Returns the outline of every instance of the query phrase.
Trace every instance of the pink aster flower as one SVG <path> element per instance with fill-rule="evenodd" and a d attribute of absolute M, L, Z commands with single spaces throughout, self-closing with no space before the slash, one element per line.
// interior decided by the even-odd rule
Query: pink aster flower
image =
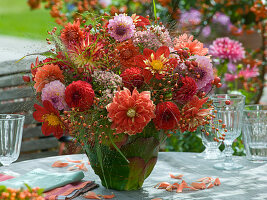
<path fill-rule="evenodd" d="M 209 48 L 209 53 L 213 56 L 217 58 L 224 59 L 228 59 L 231 61 L 235 62 L 240 60 L 244 58 L 245 54 L 244 48 L 240 42 L 233 40 L 227 37 L 222 37 L 224 38 L 217 38 L 212 44 Z"/>
<path fill-rule="evenodd" d="M 46 84 L 42 91 L 42 96 L 41 94 L 42 101 L 43 101 L 47 100 L 51 102 L 53 106 L 54 107 L 59 110 L 67 109 L 68 107 L 65 101 L 65 85 L 60 82 L 59 80 L 56 80 Z"/>
<path fill-rule="evenodd" d="M 150 92 L 146 91 L 139 93 L 135 88 L 131 95 L 130 89 L 124 88 L 125 89 L 116 93 L 114 99 L 113 97 L 113 102 L 107 105 L 108 116 L 112 122 L 111 128 L 116 129 L 116 133 L 126 133 L 130 135 L 134 135 L 137 133 L 141 133 L 146 125 L 150 122 L 152 118 L 155 118 L 154 109 L 155 111 L 155 106 L 150 98 Z"/>
<path fill-rule="evenodd" d="M 114 18 L 109 20 L 109 22 L 108 26 L 110 35 L 115 39 L 121 42 L 125 40 L 130 39 L 133 35 L 135 31 L 135 26 L 131 17 L 126 15 L 127 14 L 120 14 L 116 16 L 114 16 Z"/>
<path fill-rule="evenodd" d="M 247 68 L 243 70 L 242 70 L 238 73 L 238 77 L 243 77 L 245 79 L 251 78 L 259 76 L 259 69 L 257 67 L 253 67 L 247 66 Z"/>
<path fill-rule="evenodd" d="M 209 58 L 205 56 L 201 56 L 195 55 L 196 56 L 191 56 L 190 59 L 196 59 L 194 60 L 198 63 L 198 67 L 194 68 L 194 71 L 200 75 L 200 76 L 195 79 L 198 89 L 199 90 L 206 86 L 209 83 L 214 79 L 213 68 L 211 62 Z"/>

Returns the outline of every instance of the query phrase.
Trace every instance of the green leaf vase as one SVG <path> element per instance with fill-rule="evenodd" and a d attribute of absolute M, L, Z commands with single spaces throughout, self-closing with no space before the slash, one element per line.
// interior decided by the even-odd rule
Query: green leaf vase
<path fill-rule="evenodd" d="M 157 161 L 158 153 L 160 148 L 160 144 L 166 139 L 166 135 L 161 131 L 156 130 L 153 124 L 151 123 L 145 127 L 142 133 L 138 133 L 135 135 L 129 136 L 125 134 L 121 134 L 114 138 L 113 145 L 110 140 L 104 141 L 100 144 L 95 142 L 94 144 L 85 149 L 86 153 L 89 158 L 92 167 L 94 171 L 100 178 L 103 186 L 110 189 L 121 190 L 137 190 L 141 188 L 145 179 L 149 176 L 153 169 Z M 114 142 L 119 149 L 119 151 L 113 146 Z M 106 130 L 106 132 L 112 133 L 112 130 Z M 122 153 L 124 156 L 123 158 Z M 127 159 L 126 161 L 125 156 Z"/>

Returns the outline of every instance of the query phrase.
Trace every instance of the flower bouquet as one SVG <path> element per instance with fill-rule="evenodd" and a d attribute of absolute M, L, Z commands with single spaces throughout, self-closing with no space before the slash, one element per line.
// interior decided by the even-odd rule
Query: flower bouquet
<path fill-rule="evenodd" d="M 198 127 L 209 123 L 211 106 L 207 96 L 214 86 L 221 87 L 219 77 L 214 77 L 212 64 L 202 43 L 185 34 L 173 39 L 166 28 L 158 19 L 153 21 L 149 18 L 136 15 L 128 16 L 124 13 L 112 17 L 106 14 L 102 16 L 89 16 L 87 22 L 86 20 L 69 23 L 58 33 L 55 27 L 50 33 L 51 39 L 47 39 L 49 43 L 54 43 L 55 49 L 43 54 L 48 57 L 41 62 L 37 59 L 35 64 L 31 64 L 32 82 L 37 94 L 37 98 L 42 105 L 35 104 L 34 118 L 42 123 L 42 131 L 44 135 L 52 134 L 59 139 L 64 134 L 69 134 L 75 137 L 77 142 L 82 146 L 90 161 L 92 167 L 101 180 L 104 187 L 120 190 L 133 190 L 140 189 L 156 163 L 160 145 L 173 131 L 187 131 L 194 132 Z"/>

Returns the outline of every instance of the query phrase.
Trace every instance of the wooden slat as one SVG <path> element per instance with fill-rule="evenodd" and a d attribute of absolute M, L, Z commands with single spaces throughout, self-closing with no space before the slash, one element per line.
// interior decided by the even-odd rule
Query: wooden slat
<path fill-rule="evenodd" d="M 35 127 L 29 128 L 25 128 L 23 132 L 23 139 L 38 137 L 41 137 L 45 135 L 42 134 L 41 127 L 42 126 L 37 126 Z"/>
<path fill-rule="evenodd" d="M 0 92 L 0 101 L 3 101 L 15 99 L 31 97 L 34 97 L 34 92 L 32 88 L 30 87 L 25 87 L 21 88 L 15 88 L 3 91 Z"/>
<path fill-rule="evenodd" d="M 53 137 L 46 137 L 44 138 L 40 138 L 36 140 L 24 141 L 23 143 L 22 141 L 21 152 L 27 152 L 41 150 L 49 149 L 53 148 L 57 148 L 58 146 L 58 142 L 57 138 Z"/>
<path fill-rule="evenodd" d="M 26 84 L 25 83 L 22 78 L 23 75 L 27 75 L 30 76 L 30 74 L 29 73 L 23 74 L 19 73 L 21 74 L 9 75 L 1 77 L 0 78 L 0 88 L 9 87 L 17 86 L 22 85 Z"/>
<path fill-rule="evenodd" d="M 56 150 L 54 151 L 48 151 L 35 153 L 25 154 L 21 153 L 17 161 L 15 162 L 17 162 L 33 159 L 42 158 L 54 156 L 58 156 L 58 151 Z"/>
<path fill-rule="evenodd" d="M 23 59 L 17 63 L 16 64 L 17 60 L 2 62 L 0 64 L 0 76 L 11 75 L 11 74 L 15 74 L 23 72 L 30 72 L 31 69 L 30 64 L 36 61 L 33 59 Z"/>
<path fill-rule="evenodd" d="M 35 120 L 33 117 L 32 113 L 25 115 L 25 121 L 24 124 L 26 125 L 39 123 L 36 121 Z"/>
<path fill-rule="evenodd" d="M 2 104 L 0 104 L 0 112 L 3 113 L 11 113 L 26 112 L 33 109 L 34 102 L 36 101 L 33 100 L 29 100 L 31 101 L 18 102 Z"/>

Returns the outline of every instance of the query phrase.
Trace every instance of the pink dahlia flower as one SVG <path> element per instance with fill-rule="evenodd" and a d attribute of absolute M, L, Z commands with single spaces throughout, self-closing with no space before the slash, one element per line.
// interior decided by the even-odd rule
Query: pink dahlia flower
<path fill-rule="evenodd" d="M 116 133 L 126 133 L 130 135 L 134 135 L 137 133 L 141 133 L 146 125 L 150 122 L 152 118 L 155 118 L 154 109 L 155 111 L 155 106 L 150 98 L 150 92 L 146 91 L 139 93 L 135 88 L 131 95 L 130 89 L 124 88 L 125 89 L 116 93 L 114 99 L 113 97 L 113 102 L 107 105 L 108 116 L 112 122 L 111 128 L 116 129 Z"/>
<path fill-rule="evenodd" d="M 243 77 L 245 79 L 251 78 L 259 76 L 259 69 L 256 67 L 252 67 L 248 66 L 246 69 L 242 70 L 238 73 L 238 77 Z"/>
<path fill-rule="evenodd" d="M 108 26 L 110 35 L 115 39 L 121 42 L 125 40 L 130 39 L 133 35 L 135 31 L 135 26 L 131 17 L 124 14 L 120 14 L 116 16 L 114 16 L 114 18 L 109 20 L 109 22 Z"/>
<path fill-rule="evenodd" d="M 41 94 L 42 101 L 43 101 L 47 100 L 51 102 L 53 106 L 54 107 L 59 110 L 62 110 L 68 108 L 68 107 L 65 100 L 65 85 L 60 82 L 59 80 L 56 80 L 51 82 L 47 84 L 46 84 L 42 91 L 42 96 Z"/>
<path fill-rule="evenodd" d="M 200 76 L 195 79 L 198 89 L 199 90 L 206 86 L 209 82 L 210 84 L 213 79 L 214 79 L 213 68 L 210 59 L 205 56 L 196 56 L 198 55 L 190 57 L 192 59 L 196 59 L 194 60 L 198 63 L 198 67 L 195 67 L 194 70 L 196 72 L 199 74 L 199 75 Z"/>
<path fill-rule="evenodd" d="M 209 53 L 213 56 L 217 58 L 224 59 L 228 59 L 231 61 L 236 62 L 244 58 L 245 54 L 244 48 L 240 42 L 233 40 L 227 37 L 222 37 L 224 38 L 217 38 L 212 44 L 209 48 Z"/>

